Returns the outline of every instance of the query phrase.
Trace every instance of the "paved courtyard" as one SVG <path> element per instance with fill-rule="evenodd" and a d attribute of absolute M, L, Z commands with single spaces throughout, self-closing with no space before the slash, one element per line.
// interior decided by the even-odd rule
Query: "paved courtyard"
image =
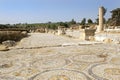
<path fill-rule="evenodd" d="M 0 80 L 120 80 L 120 45 L 118 44 L 105 44 L 98 42 L 79 41 L 78 39 L 75 39 L 63 36 L 59 36 L 51 34 L 35 33 L 31 33 L 29 37 L 23 39 L 19 42 L 17 46 L 13 47 L 11 47 L 9 51 L 0 51 Z"/>

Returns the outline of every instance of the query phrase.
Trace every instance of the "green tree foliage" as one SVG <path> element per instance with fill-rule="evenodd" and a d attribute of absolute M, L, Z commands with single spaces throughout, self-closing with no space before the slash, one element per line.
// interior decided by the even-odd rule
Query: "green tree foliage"
<path fill-rule="evenodd" d="M 70 26 L 66 23 L 68 22 L 57 22 L 56 25 L 59 26 L 63 26 L 67 28 Z"/>
<path fill-rule="evenodd" d="M 87 24 L 86 23 L 86 18 L 83 18 L 80 24 L 83 25 Z"/>
<path fill-rule="evenodd" d="M 93 21 L 90 19 L 88 19 L 87 22 L 89 24 L 93 24 Z"/>
<path fill-rule="evenodd" d="M 70 23 L 70 25 L 76 24 L 76 22 L 73 18 L 69 23 Z"/>
<path fill-rule="evenodd" d="M 109 18 L 108 24 L 112 26 L 120 26 L 120 8 L 117 8 L 111 11 L 112 15 L 111 18 Z"/>
<path fill-rule="evenodd" d="M 103 10 L 103 15 L 105 15 L 107 11 L 107 9 L 103 7 L 102 6 Z"/>
<path fill-rule="evenodd" d="M 56 24 L 52 24 L 51 23 L 50 28 L 56 30 L 54 29 L 58 29 L 57 28 Z"/>
<path fill-rule="evenodd" d="M 12 25 L 8 24 L 10 25 L 7 24 L 5 25 L 0 25 L 1 30 L 3 28 L 16 28 L 16 29 L 20 28 L 30 30 L 34 30 L 40 28 L 44 28 L 53 29 L 57 29 L 59 25 L 60 26 L 63 26 L 67 28 L 70 28 L 68 27 L 72 25 L 77 23 L 76 22 L 73 18 L 71 21 L 67 22 L 56 22 L 52 23 L 54 22 L 40 23 L 29 24 L 27 23 L 20 23 Z"/>

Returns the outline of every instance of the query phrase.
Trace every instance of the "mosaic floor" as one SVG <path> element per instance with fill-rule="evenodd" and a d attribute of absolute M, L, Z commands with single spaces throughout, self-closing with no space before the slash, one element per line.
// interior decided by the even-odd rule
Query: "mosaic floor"
<path fill-rule="evenodd" d="M 32 35 L 28 37 L 23 39 L 17 46 L 13 47 L 8 51 L 0 51 L 0 80 L 120 80 L 120 45 L 118 44 L 106 44 L 95 42 L 91 42 L 85 41 L 81 42 L 78 40 L 65 37 L 48 34 L 35 33 L 33 34 L 29 34 Z"/>

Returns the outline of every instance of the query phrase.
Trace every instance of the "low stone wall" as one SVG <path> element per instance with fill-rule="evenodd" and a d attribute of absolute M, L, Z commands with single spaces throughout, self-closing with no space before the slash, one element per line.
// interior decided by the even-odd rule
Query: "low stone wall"
<path fill-rule="evenodd" d="M 106 29 L 103 31 L 114 33 L 120 33 L 120 29 Z"/>
<path fill-rule="evenodd" d="M 90 40 L 92 38 L 93 40 L 95 33 L 95 29 L 82 29 L 78 30 L 68 30 L 66 31 L 66 35 L 68 35 L 77 39 L 84 40 Z"/>
<path fill-rule="evenodd" d="M 102 42 L 106 41 L 106 39 L 110 40 L 114 43 L 119 43 L 120 41 L 120 34 L 118 33 L 109 33 L 105 32 L 107 33 L 100 33 L 95 35 L 95 40 L 98 41 Z"/>

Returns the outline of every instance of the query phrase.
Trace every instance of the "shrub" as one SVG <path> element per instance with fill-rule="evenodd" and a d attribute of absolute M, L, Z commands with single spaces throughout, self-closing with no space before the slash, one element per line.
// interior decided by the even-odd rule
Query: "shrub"
<path fill-rule="evenodd" d="M 27 36 L 27 34 L 25 34 L 20 31 L 0 31 L 0 43 L 4 41 L 9 40 L 18 41 L 22 39 L 22 38 Z"/>

